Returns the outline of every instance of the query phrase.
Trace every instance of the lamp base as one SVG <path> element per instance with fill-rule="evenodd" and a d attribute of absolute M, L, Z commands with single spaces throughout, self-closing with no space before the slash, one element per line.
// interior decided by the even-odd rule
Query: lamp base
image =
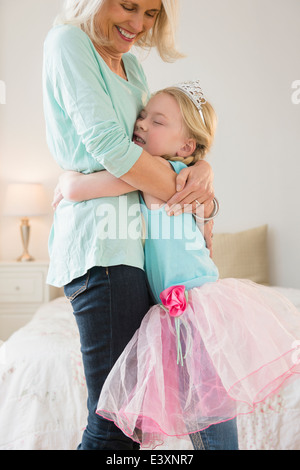
<path fill-rule="evenodd" d="M 20 232 L 21 230 L 21 235 L 23 246 L 23 253 L 17 260 L 17 261 L 22 262 L 27 262 L 34 261 L 34 259 L 28 252 L 28 247 L 30 232 L 30 228 L 29 221 L 28 217 L 24 217 L 21 219 Z"/>
<path fill-rule="evenodd" d="M 20 262 L 25 262 L 34 261 L 34 259 L 28 252 L 24 252 L 18 259 L 17 257 L 17 261 Z"/>

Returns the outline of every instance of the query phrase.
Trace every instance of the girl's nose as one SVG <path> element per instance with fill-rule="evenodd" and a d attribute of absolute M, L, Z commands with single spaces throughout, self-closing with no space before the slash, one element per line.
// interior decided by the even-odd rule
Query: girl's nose
<path fill-rule="evenodd" d="M 146 119 L 141 119 L 141 118 L 137 120 L 136 126 L 137 130 L 140 129 L 144 131 L 148 130 L 147 129 L 147 126 Z"/>

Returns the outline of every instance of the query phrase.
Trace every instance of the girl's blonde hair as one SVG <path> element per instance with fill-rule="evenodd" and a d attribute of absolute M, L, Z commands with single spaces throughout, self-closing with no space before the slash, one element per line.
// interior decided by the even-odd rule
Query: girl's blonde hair
<path fill-rule="evenodd" d="M 155 95 L 163 93 L 167 93 L 175 99 L 179 106 L 185 127 L 186 127 L 189 137 L 195 139 L 196 144 L 196 148 L 193 154 L 189 157 L 174 157 L 164 156 L 164 158 L 174 161 L 181 161 L 188 165 L 192 165 L 198 161 L 204 159 L 211 148 L 213 143 L 217 125 L 217 117 L 212 105 L 208 102 L 202 105 L 202 113 L 204 118 L 204 122 L 199 111 L 190 98 L 177 87 L 169 87 L 155 93 Z"/>
<path fill-rule="evenodd" d="M 177 51 L 175 43 L 176 32 L 179 9 L 179 5 L 178 0 L 162 0 L 162 7 L 157 17 L 153 28 L 138 41 L 135 45 L 147 50 L 155 46 L 159 54 L 163 61 L 168 62 L 173 62 L 177 59 L 184 56 Z M 62 10 L 55 20 L 54 24 L 72 24 L 82 29 L 90 38 L 96 44 L 100 46 L 109 44 L 108 39 L 102 36 L 97 27 L 95 19 L 105 0 L 65 0 Z"/>

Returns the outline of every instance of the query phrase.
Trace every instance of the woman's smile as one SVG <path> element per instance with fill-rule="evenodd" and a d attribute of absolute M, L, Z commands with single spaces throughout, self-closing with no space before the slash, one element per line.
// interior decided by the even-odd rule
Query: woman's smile
<path fill-rule="evenodd" d="M 132 33 L 118 26 L 116 26 L 116 28 L 120 35 L 123 40 L 127 41 L 132 42 L 136 39 L 137 35 L 138 34 Z"/>

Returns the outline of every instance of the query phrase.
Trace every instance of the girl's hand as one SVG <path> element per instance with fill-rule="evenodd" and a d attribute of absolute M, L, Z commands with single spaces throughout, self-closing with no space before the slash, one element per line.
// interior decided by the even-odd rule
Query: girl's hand
<path fill-rule="evenodd" d="M 55 188 L 53 197 L 52 204 L 51 204 L 54 211 L 55 211 L 58 205 L 64 197 L 62 194 L 60 186 L 60 184 L 59 182 Z"/>
<path fill-rule="evenodd" d="M 207 248 L 210 252 L 210 257 L 213 258 L 213 234 L 214 220 L 211 220 L 205 224 L 204 227 L 204 235 L 203 233 L 206 242 L 206 246 Z"/>
<path fill-rule="evenodd" d="M 73 200 L 73 196 L 72 191 L 74 187 L 76 192 L 80 176 L 82 176 L 81 173 L 69 170 L 63 172 L 60 176 L 57 186 L 55 188 L 53 197 L 52 206 L 54 212 L 61 201 L 61 200 L 65 198 L 69 200 Z"/>
<path fill-rule="evenodd" d="M 214 220 L 212 219 L 204 223 L 203 218 L 206 217 L 206 218 L 213 213 L 214 209 L 214 202 L 207 205 L 208 214 L 204 214 L 204 205 L 199 205 L 194 212 L 196 223 L 199 229 L 204 237 L 206 244 L 206 246 L 210 253 L 210 257 L 213 258 L 213 236 Z"/>

